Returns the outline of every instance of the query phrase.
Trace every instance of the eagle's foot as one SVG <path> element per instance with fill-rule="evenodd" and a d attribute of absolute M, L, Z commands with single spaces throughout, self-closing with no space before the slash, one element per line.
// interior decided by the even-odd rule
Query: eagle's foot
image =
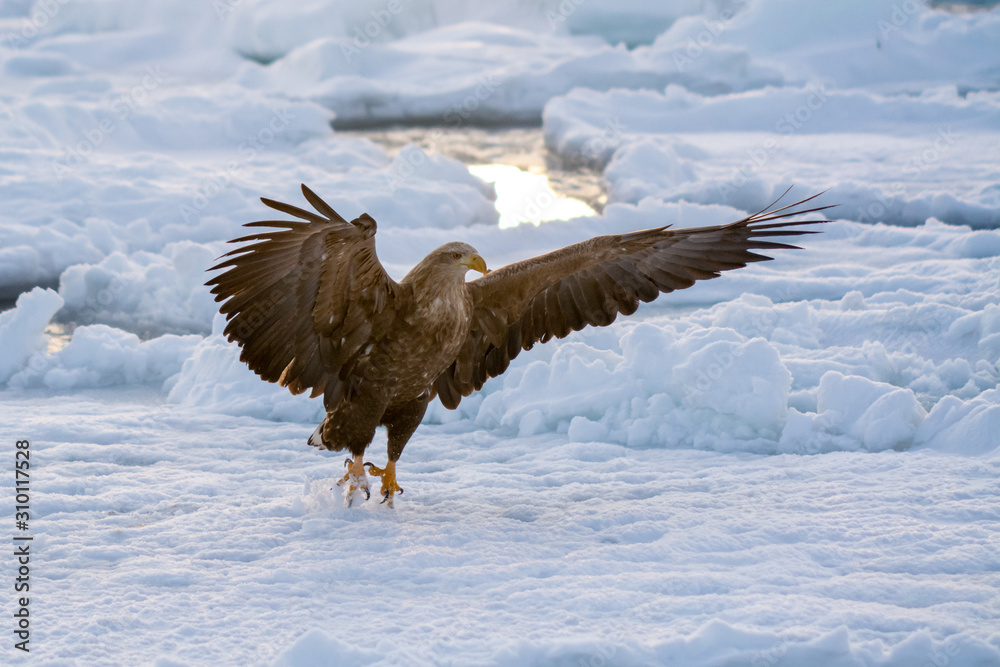
<path fill-rule="evenodd" d="M 387 504 L 390 508 L 394 508 L 394 496 L 397 492 L 402 496 L 403 490 L 398 484 L 396 480 L 395 465 L 395 461 L 389 460 L 384 468 L 380 469 L 370 462 L 364 464 L 372 475 L 381 477 L 382 483 L 380 492 L 383 498 L 382 503 Z"/>
<path fill-rule="evenodd" d="M 348 471 L 336 484 L 342 487 L 347 483 L 347 489 L 344 495 L 348 507 L 351 507 L 357 494 L 363 491 L 365 495 L 365 500 L 370 499 L 370 489 L 369 484 L 362 461 L 362 456 L 359 456 L 353 460 L 349 458 L 345 460 L 345 466 L 348 467 Z"/>

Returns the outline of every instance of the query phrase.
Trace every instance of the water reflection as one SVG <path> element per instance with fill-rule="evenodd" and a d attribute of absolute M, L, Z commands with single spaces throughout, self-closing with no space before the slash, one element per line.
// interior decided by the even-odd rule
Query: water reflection
<path fill-rule="evenodd" d="M 66 323 L 50 322 L 44 332 L 48 337 L 47 348 L 46 350 L 47 354 L 54 354 L 67 346 L 71 340 L 73 325 Z"/>
<path fill-rule="evenodd" d="M 391 127 L 387 128 L 336 132 L 341 136 L 366 138 L 382 146 L 393 157 L 406 145 L 413 144 L 427 152 L 440 154 L 462 162 L 478 177 L 495 184 L 498 197 L 496 205 L 501 216 L 500 227 L 510 227 L 526 222 L 537 224 L 543 221 L 593 215 L 601 210 L 606 200 L 600 171 L 566 166 L 546 148 L 541 128 L 492 128 Z"/>
<path fill-rule="evenodd" d="M 595 211 L 584 202 L 560 195 L 553 190 L 547 177 L 542 173 L 535 173 L 523 170 L 515 166 L 502 164 L 481 164 L 468 166 L 469 171 L 481 179 L 494 184 L 497 196 L 495 205 L 500 215 L 499 224 L 500 228 L 509 228 L 528 222 L 537 225 L 544 221 L 569 219 L 577 217 L 597 215 Z"/>

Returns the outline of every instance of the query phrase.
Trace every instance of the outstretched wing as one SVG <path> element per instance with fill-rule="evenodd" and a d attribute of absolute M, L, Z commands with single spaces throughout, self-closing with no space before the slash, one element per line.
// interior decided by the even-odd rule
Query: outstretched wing
<path fill-rule="evenodd" d="M 773 222 L 792 216 L 825 210 L 831 206 L 794 210 L 819 195 L 771 211 L 778 202 L 744 219 L 725 225 L 674 230 L 663 227 L 625 234 L 600 236 L 537 257 L 513 263 L 467 284 L 475 305 L 471 330 L 456 360 L 435 382 L 435 388 L 445 407 L 456 408 L 463 397 L 481 388 L 488 378 L 502 374 L 522 349 L 530 349 L 535 343 L 563 337 L 588 325 L 603 326 L 611 324 L 619 313 L 632 314 L 640 301 L 650 302 L 661 293 L 689 287 L 697 281 L 718 277 L 722 271 L 744 267 L 747 263 L 771 259 L 752 250 L 797 248 L 768 238 L 816 233 L 791 227 L 828 221 Z"/>
<path fill-rule="evenodd" d="M 402 288 L 390 278 L 376 256 L 374 238 L 377 223 L 366 213 L 349 223 L 304 184 L 301 191 L 317 213 L 262 197 L 263 204 L 299 219 L 252 222 L 244 226 L 279 228 L 234 239 L 231 243 L 248 243 L 218 258 L 225 260 L 208 270 L 228 269 L 208 282 L 217 301 L 226 301 L 219 307 L 229 321 L 223 333 L 242 347 L 240 359 L 263 379 L 283 385 L 296 394 L 312 388 L 311 397 L 325 392 L 326 402 L 354 389 L 358 380 L 350 375 L 360 350 L 383 337 L 392 325 L 395 304 Z"/>

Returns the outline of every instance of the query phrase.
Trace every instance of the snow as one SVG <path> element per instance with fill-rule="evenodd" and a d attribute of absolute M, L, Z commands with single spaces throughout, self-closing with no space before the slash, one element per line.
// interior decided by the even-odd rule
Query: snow
<path fill-rule="evenodd" d="M 648 196 L 667 201 L 721 202 L 744 208 L 762 205 L 795 182 L 813 191 L 826 190 L 841 205 L 837 217 L 864 222 L 883 221 L 898 225 L 919 225 L 929 218 L 981 228 L 1000 226 L 1000 197 L 996 186 L 1000 93 L 960 96 L 953 90 L 926 97 L 886 96 L 864 90 L 834 91 L 811 85 L 749 92 L 741 95 L 705 97 L 672 85 L 664 91 L 616 90 L 603 93 L 579 90 L 557 98 L 545 107 L 546 144 L 569 160 L 603 166 L 611 202 L 637 203 Z"/>
<path fill-rule="evenodd" d="M 3 361 L 0 365 L 0 381 L 9 381 L 12 375 L 34 357 L 37 361 L 49 342 L 43 331 L 50 320 L 62 305 L 62 299 L 54 291 L 35 287 L 32 291 L 19 296 L 14 308 L 0 314 L 0 346 L 4 351 Z"/>
<path fill-rule="evenodd" d="M 37 635 L 39 663 L 69 662 L 84 656 L 88 663 L 229 664 L 496 664 L 800 664 L 921 665 L 942 654 L 958 666 L 996 663 L 997 460 L 924 451 L 760 456 L 569 441 L 560 435 L 509 436 L 466 423 L 424 427 L 404 454 L 403 495 L 392 511 L 370 503 L 347 510 L 330 488 L 340 461 L 318 468 L 314 451 L 304 446 L 307 424 L 170 409 L 155 394 L 108 390 L 41 400 L 34 394 L 8 395 L 12 432 L 46 431 L 33 445 L 41 461 L 33 487 L 37 501 Z"/>
<path fill-rule="evenodd" d="M 1000 92 L 1000 9 L 951 11 L 889 0 L 844 3 L 580 1 L 476 4 L 441 0 L 317 1 L 292 10 L 275 0 L 8 2 L 0 2 L 0 395 L 6 440 L 31 440 L 31 655 L 4 644 L 2 664 L 307 665 L 792 665 L 888 667 L 1000 665 L 1000 486 Z M 323 414 L 322 403 L 258 380 L 227 341 L 205 271 L 249 221 L 272 217 L 258 196 L 300 204 L 303 181 L 349 219 L 368 211 L 378 222 L 378 256 L 396 279 L 436 246 L 458 239 L 474 245 L 492 268 L 594 236 L 670 224 L 678 228 L 724 223 L 758 210 L 795 185 L 787 201 L 819 192 L 834 221 L 774 258 L 643 305 L 635 315 L 522 352 L 505 374 L 449 412 L 435 401 L 400 461 L 396 510 L 370 502 L 347 509 L 335 484 L 344 460 L 305 445 Z M 504 136 L 473 128 L 538 124 L 547 149 L 532 174 L 472 159 L 487 152 L 504 156 Z M 539 175 L 543 165 L 599 173 L 608 196 L 597 214 Z M 390 147 L 345 129 L 395 124 L 429 125 L 419 146 Z M 379 433 L 367 457 L 381 465 L 385 434 Z M 511 182 L 524 198 L 511 205 Z"/>

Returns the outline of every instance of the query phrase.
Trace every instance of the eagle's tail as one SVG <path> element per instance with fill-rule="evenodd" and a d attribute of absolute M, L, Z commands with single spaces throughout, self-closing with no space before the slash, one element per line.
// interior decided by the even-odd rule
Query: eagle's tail
<path fill-rule="evenodd" d="M 341 451 L 345 449 L 344 445 L 337 442 L 333 439 L 329 437 L 331 433 L 332 429 L 328 428 L 328 423 L 330 416 L 328 415 L 316 428 L 307 441 L 309 445 L 322 449 L 332 451 Z"/>
<path fill-rule="evenodd" d="M 319 424 L 308 439 L 308 445 L 323 449 L 327 448 L 322 441 L 322 429 L 325 422 L 325 418 L 324 421 Z"/>

